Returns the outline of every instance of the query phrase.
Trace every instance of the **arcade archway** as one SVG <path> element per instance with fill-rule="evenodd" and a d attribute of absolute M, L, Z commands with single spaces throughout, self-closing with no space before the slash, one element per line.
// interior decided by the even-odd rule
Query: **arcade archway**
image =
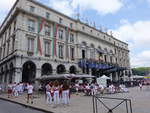
<path fill-rule="evenodd" d="M 76 70 L 77 71 L 75 66 L 71 66 L 69 69 L 69 72 L 72 74 L 76 74 Z"/>
<path fill-rule="evenodd" d="M 22 78 L 22 82 L 33 82 L 35 78 L 36 72 L 36 65 L 31 61 L 26 61 L 28 62 L 24 63 L 23 67 Z"/>
<path fill-rule="evenodd" d="M 14 74 L 14 70 L 13 66 L 14 68 L 13 63 L 11 63 L 9 67 L 10 68 L 9 73 L 9 83 L 12 83 Z"/>
<path fill-rule="evenodd" d="M 52 68 L 51 64 L 47 63 L 46 63 L 42 65 L 42 75 L 48 75 L 52 74 Z"/>
<path fill-rule="evenodd" d="M 58 74 L 62 74 L 66 72 L 66 69 L 64 65 L 61 64 L 57 66 L 57 72 Z"/>

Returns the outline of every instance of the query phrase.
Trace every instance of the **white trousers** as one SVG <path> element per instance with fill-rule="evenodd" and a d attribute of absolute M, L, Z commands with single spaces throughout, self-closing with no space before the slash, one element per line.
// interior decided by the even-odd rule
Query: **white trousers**
<path fill-rule="evenodd" d="M 62 98 L 63 102 L 61 103 L 65 104 L 69 104 L 69 90 L 66 90 L 62 91 Z"/>
<path fill-rule="evenodd" d="M 14 96 L 17 97 L 18 95 L 18 90 L 15 90 L 14 92 Z"/>
<path fill-rule="evenodd" d="M 50 92 L 46 92 L 46 103 L 48 104 L 52 104 L 52 97 Z"/>
<path fill-rule="evenodd" d="M 54 104 L 60 104 L 60 102 L 59 91 L 54 91 Z"/>

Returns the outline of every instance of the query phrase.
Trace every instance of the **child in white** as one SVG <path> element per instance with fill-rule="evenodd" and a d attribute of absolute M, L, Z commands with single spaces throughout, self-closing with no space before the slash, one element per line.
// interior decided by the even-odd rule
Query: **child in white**
<path fill-rule="evenodd" d="M 33 94 L 32 96 L 33 92 L 33 87 L 30 82 L 27 86 L 27 103 L 29 103 L 29 99 L 31 98 L 31 104 L 33 104 Z"/>
<path fill-rule="evenodd" d="M 64 81 L 62 88 L 62 96 L 63 104 L 68 105 L 69 105 L 69 86 L 66 81 L 65 83 Z"/>
<path fill-rule="evenodd" d="M 52 104 L 52 99 L 51 92 L 51 88 L 50 83 L 46 85 L 46 103 L 48 104 Z"/>
<path fill-rule="evenodd" d="M 60 99 L 59 90 L 60 90 L 58 81 L 55 81 L 54 86 L 54 104 L 57 105 L 55 104 L 60 104 Z"/>
<path fill-rule="evenodd" d="M 15 84 L 14 89 L 14 96 L 17 97 L 18 97 L 18 94 L 19 84 Z"/>
<path fill-rule="evenodd" d="M 76 95 L 78 95 L 79 87 L 80 87 L 78 83 L 76 83 L 75 86 L 76 91 Z"/>

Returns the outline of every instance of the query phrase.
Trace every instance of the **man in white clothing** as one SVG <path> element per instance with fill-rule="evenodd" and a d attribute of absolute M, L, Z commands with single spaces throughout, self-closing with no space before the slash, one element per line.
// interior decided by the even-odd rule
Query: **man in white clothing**
<path fill-rule="evenodd" d="M 33 86 L 30 82 L 27 86 L 27 103 L 29 103 L 29 99 L 31 98 L 31 104 L 33 104 Z"/>

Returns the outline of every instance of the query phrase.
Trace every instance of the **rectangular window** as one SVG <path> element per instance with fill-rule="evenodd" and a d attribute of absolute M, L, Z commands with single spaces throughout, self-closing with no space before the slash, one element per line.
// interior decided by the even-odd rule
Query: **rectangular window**
<path fill-rule="evenodd" d="M 3 42 L 4 38 L 3 40 L 4 36 L 4 34 L 1 38 L 1 47 L 3 44 Z"/>
<path fill-rule="evenodd" d="M 0 49 L 0 59 L 1 61 L 2 50 L 1 46 Z"/>
<path fill-rule="evenodd" d="M 62 24 L 63 19 L 61 18 L 59 18 L 59 23 Z"/>
<path fill-rule="evenodd" d="M 11 25 L 9 28 L 9 37 L 10 39 L 11 31 Z"/>
<path fill-rule="evenodd" d="M 116 63 L 118 63 L 117 57 L 116 59 Z"/>
<path fill-rule="evenodd" d="M 46 36 L 50 36 L 51 34 L 51 27 L 46 25 L 45 28 L 45 34 Z"/>
<path fill-rule="evenodd" d="M 3 59 L 5 56 L 5 51 L 6 45 L 4 45 L 3 48 Z"/>
<path fill-rule="evenodd" d="M 33 32 L 35 31 L 35 24 L 34 20 L 29 19 L 28 22 L 28 31 Z"/>
<path fill-rule="evenodd" d="M 107 62 L 107 56 L 105 54 L 104 57 L 105 62 Z"/>
<path fill-rule="evenodd" d="M 59 58 L 63 59 L 63 45 L 59 45 L 58 50 L 59 48 Z"/>
<path fill-rule="evenodd" d="M 46 19 L 49 19 L 50 17 L 50 13 L 46 12 Z"/>
<path fill-rule="evenodd" d="M 7 55 L 9 55 L 9 51 L 10 45 L 10 41 L 6 42 L 8 43 L 7 48 Z"/>
<path fill-rule="evenodd" d="M 33 54 L 34 52 L 34 39 L 32 38 L 28 38 L 28 53 L 29 53 Z"/>
<path fill-rule="evenodd" d="M 7 37 L 7 32 L 5 32 L 5 38 L 4 43 L 6 43 Z"/>
<path fill-rule="evenodd" d="M 35 11 L 35 7 L 34 6 L 30 6 L 30 12 L 34 12 Z"/>
<path fill-rule="evenodd" d="M 15 47 L 15 36 L 13 36 L 12 39 L 12 53 L 14 51 Z"/>
<path fill-rule="evenodd" d="M 73 23 L 70 23 L 70 28 L 73 28 Z"/>
<path fill-rule="evenodd" d="M 50 42 L 49 41 L 45 41 L 45 45 L 44 52 L 46 57 L 49 57 L 50 55 Z"/>
<path fill-rule="evenodd" d="M 75 51 L 73 47 L 71 47 L 70 50 L 70 54 L 71 60 L 74 60 L 75 56 L 74 58 L 74 53 Z"/>
<path fill-rule="evenodd" d="M 14 21 L 14 29 L 13 27 L 15 33 L 16 29 L 16 21 Z"/>
<path fill-rule="evenodd" d="M 63 39 L 63 30 L 59 30 L 59 39 Z"/>
<path fill-rule="evenodd" d="M 111 55 L 110 58 L 110 63 L 113 63 L 113 60 Z"/>
<path fill-rule="evenodd" d="M 74 34 L 70 33 L 70 42 L 73 43 L 74 43 Z"/>
<path fill-rule="evenodd" d="M 90 51 L 90 57 L 91 59 L 95 59 L 95 49 L 93 47 Z"/>

